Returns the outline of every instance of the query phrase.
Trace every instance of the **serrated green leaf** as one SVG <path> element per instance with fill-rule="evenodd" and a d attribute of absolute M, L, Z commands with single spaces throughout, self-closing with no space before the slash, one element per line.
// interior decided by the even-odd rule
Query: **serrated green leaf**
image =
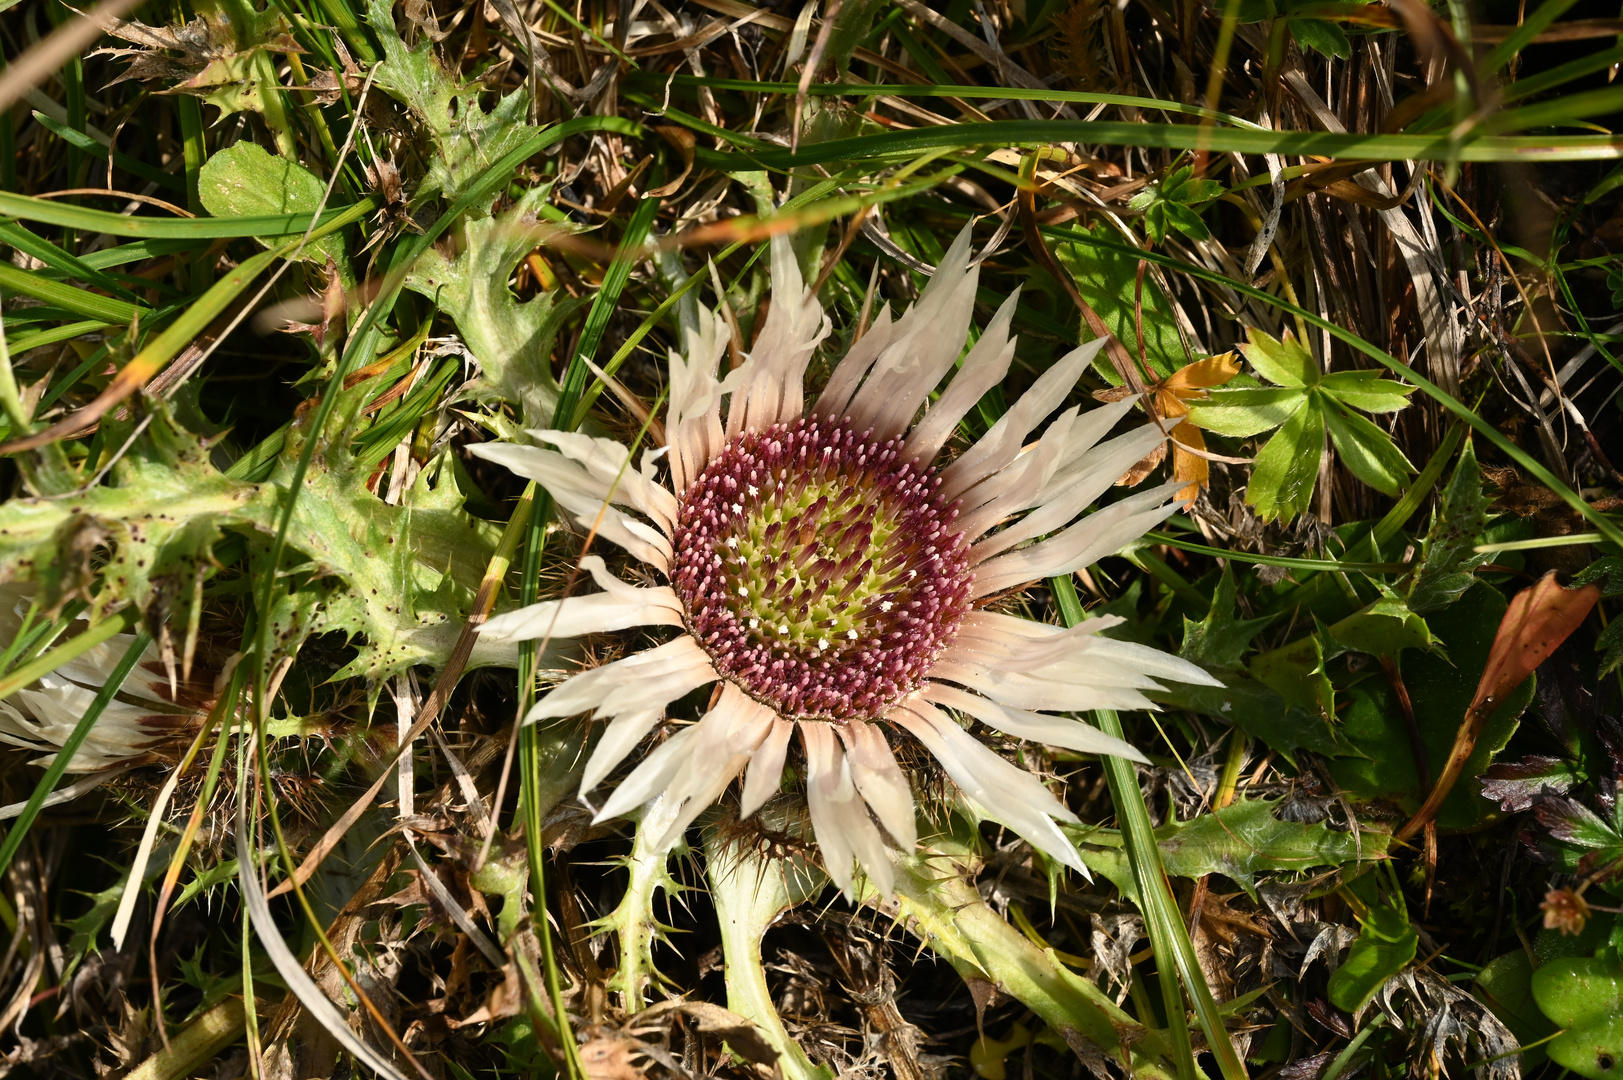
<path fill-rule="evenodd" d="M 549 197 L 550 189 L 544 186 L 528 190 L 514 205 L 497 217 L 470 217 L 456 228 L 457 253 L 451 259 L 435 248 L 429 248 L 407 274 L 406 287 L 429 298 L 456 323 L 459 334 L 480 366 L 485 380 L 501 398 L 520 405 L 525 426 L 544 426 L 551 423 L 559 389 L 549 366 L 553 340 L 562 321 L 588 301 L 565 298 L 560 302 L 548 291 L 521 302 L 506 284 L 519 263 L 546 235 L 557 232 L 559 227 L 538 222 L 536 210 Z"/>
<path fill-rule="evenodd" d="M 1349 411 L 1332 399 L 1322 407 L 1324 422 L 1342 462 L 1354 476 L 1387 495 L 1396 495 L 1405 479 L 1416 470 L 1395 444 L 1390 435 L 1360 415 Z"/>
<path fill-rule="evenodd" d="M 1319 384 L 1320 388 L 1349 407 L 1366 412 L 1381 413 L 1398 411 L 1408 404 L 1408 396 L 1418 388 L 1382 378 L 1379 371 L 1354 370 L 1331 373 L 1322 377 Z"/>
<path fill-rule="evenodd" d="M 1322 822 L 1313 824 L 1285 821 L 1273 816 L 1277 800 L 1241 799 L 1229 806 L 1184 822 L 1172 822 L 1154 830 L 1163 864 L 1169 875 L 1194 879 L 1217 872 L 1230 878 L 1255 900 L 1255 875 L 1270 872 L 1303 872 L 1326 866 L 1338 866 L 1381 857 L 1386 847 L 1386 835 L 1366 832 L 1356 839 L 1351 832 L 1332 830 Z M 1089 831 L 1082 844 L 1083 861 L 1131 895 L 1136 892 L 1132 874 L 1118 834 Z"/>
<path fill-rule="evenodd" d="M 1236 586 L 1231 567 L 1225 565 L 1206 616 L 1199 624 L 1185 618 L 1183 642 L 1180 652 L 1182 658 L 1207 669 L 1225 671 L 1238 669 L 1242 658 L 1256 634 L 1279 616 L 1273 615 L 1252 619 L 1235 619 Z"/>
<path fill-rule="evenodd" d="M 1295 388 L 1270 387 L 1266 388 L 1241 388 L 1212 390 L 1208 399 L 1187 401 L 1190 420 L 1195 426 L 1224 436 L 1243 438 L 1271 430 L 1286 422 L 1306 404 L 1308 392 Z"/>
<path fill-rule="evenodd" d="M 423 156 L 429 165 L 422 185 L 455 202 L 487 167 L 528 139 L 537 129 L 526 121 L 530 95 L 522 88 L 499 99 L 488 114 L 479 103 L 487 88 L 481 82 L 461 83 L 434 56 L 434 42 L 425 37 L 416 48 L 409 48 L 396 32 L 392 5 L 386 0 L 370 0 L 367 22 L 383 47 L 384 59 L 376 69 L 375 86 L 406 106 L 422 133 L 432 145 Z M 496 196 L 494 192 L 481 206 L 486 212 Z"/>
<path fill-rule="evenodd" d="M 1475 551 L 1487 522 L 1491 501 L 1483 494 L 1481 472 L 1474 454 L 1473 443 L 1467 440 L 1421 548 L 1421 565 L 1415 574 L 1409 592 L 1408 605 L 1411 610 L 1422 613 L 1441 609 L 1454 601 L 1475 583 L 1474 569 L 1491 558 Z"/>
<path fill-rule="evenodd" d="M 1310 352 L 1299 342 L 1291 331 L 1287 330 L 1281 339 L 1275 339 L 1258 329 L 1248 327 L 1248 341 L 1237 347 L 1256 371 L 1271 382 L 1285 387 L 1309 387 L 1317 384 L 1321 378 L 1321 372 Z"/>
<path fill-rule="evenodd" d="M 1285 422 L 1257 455 L 1246 493 L 1246 500 L 1264 521 L 1292 518 L 1308 508 L 1316 482 L 1323 450 L 1324 420 L 1318 401 L 1311 398 Z"/>

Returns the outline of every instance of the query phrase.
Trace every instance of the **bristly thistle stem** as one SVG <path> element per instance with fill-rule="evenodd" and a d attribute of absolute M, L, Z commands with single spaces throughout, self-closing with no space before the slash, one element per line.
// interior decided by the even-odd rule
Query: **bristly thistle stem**
<path fill-rule="evenodd" d="M 785 1080 L 833 1080 L 831 1071 L 814 1065 L 787 1032 L 775 1008 L 762 964 L 761 945 L 763 934 L 791 903 L 786 876 L 791 870 L 789 862 L 770 863 L 727 842 L 714 828 L 706 831 L 705 848 L 707 875 L 722 939 L 728 1008 L 758 1025 L 781 1056 L 778 1062 Z"/>

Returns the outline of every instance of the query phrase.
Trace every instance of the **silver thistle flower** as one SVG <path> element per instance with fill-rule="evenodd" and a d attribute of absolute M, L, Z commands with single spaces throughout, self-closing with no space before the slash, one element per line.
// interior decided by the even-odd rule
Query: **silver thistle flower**
<path fill-rule="evenodd" d="M 1098 617 L 1070 631 L 986 609 L 985 602 L 1031 580 L 1074 572 L 1136 538 L 1177 509 L 1177 481 L 1133 495 L 1085 517 L 1085 509 L 1165 436 L 1151 425 L 1101 443 L 1132 402 L 1060 412 L 1030 447 L 1026 439 L 1064 400 L 1102 343 L 1084 344 L 1050 368 L 979 441 L 950 461 L 937 460 L 960 420 L 1007 372 L 1015 348 L 1009 330 L 1018 295 L 1004 303 L 933 406 L 912 422 L 963 350 L 979 277 L 965 229 L 914 306 L 893 322 L 886 310 L 840 362 L 818 401 L 805 408 L 804 371 L 830 326 L 782 237 L 772 244 L 773 303 L 745 363 L 718 380 L 729 331 L 716 315 L 704 311 L 683 355 L 670 356 L 668 487 L 657 477 L 653 452 L 632 469 L 627 448 L 611 440 L 547 429 L 530 432 L 540 447 L 485 443 L 472 451 L 546 487 L 563 511 L 663 574 L 670 584 L 646 589 L 616 579 L 596 555 L 580 561 L 603 591 L 534 605 L 490 620 L 482 630 L 503 639 L 564 638 L 641 626 L 670 626 L 682 632 L 664 645 L 573 675 L 544 696 L 525 721 L 589 714 L 608 722 L 584 770 L 580 793 L 590 793 L 661 721 L 670 702 L 719 681 L 711 709 L 649 753 L 604 803 L 596 819 L 615 818 L 658 798 L 656 849 L 669 845 L 743 773 L 740 813 L 748 818 L 778 791 L 792 735 L 801 736 L 809 816 L 828 874 L 849 895 L 857 865 L 883 895 L 893 891 L 892 851 L 909 852 L 918 840 L 912 788 L 892 752 L 885 728 L 909 734 L 933 755 L 967 800 L 1061 863 L 1083 870 L 1077 851 L 1054 822 L 1077 820 L 1034 776 L 982 745 L 948 710 L 1007 734 L 1060 747 L 1143 759 L 1133 747 L 1054 711 L 1154 708 L 1142 691 L 1160 689 L 1157 678 L 1212 685 L 1203 670 L 1157 650 L 1099 635 L 1119 620 Z"/>

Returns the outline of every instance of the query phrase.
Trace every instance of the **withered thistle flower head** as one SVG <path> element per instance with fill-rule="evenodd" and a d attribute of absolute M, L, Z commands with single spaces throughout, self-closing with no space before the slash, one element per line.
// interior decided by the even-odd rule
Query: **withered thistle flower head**
<path fill-rule="evenodd" d="M 589 713 L 608 722 L 584 771 L 581 794 L 589 793 L 661 722 L 671 701 L 718 682 L 711 709 L 649 753 L 602 805 L 599 821 L 660 800 L 644 821 L 668 845 L 742 773 L 741 816 L 751 816 L 779 789 L 791 739 L 797 732 L 805 752 L 807 805 L 828 874 L 849 894 L 857 864 L 883 894 L 893 889 L 892 852 L 911 850 L 917 839 L 912 790 L 893 753 L 886 732 L 911 735 L 936 759 L 966 799 L 1058 861 L 1082 870 L 1075 848 L 1054 823 L 1076 819 L 1034 776 L 992 752 L 950 715 L 948 709 L 1008 735 L 1086 752 L 1142 757 L 1133 748 L 1057 711 L 1153 707 L 1142 691 L 1160 688 L 1155 678 L 1211 684 L 1203 670 L 1153 649 L 1100 636 L 1119 619 L 1095 618 L 1069 631 L 984 609 L 989 600 L 1034 579 L 1074 572 L 1139 536 L 1175 510 L 1176 482 L 1138 493 L 1086 517 L 1084 510 L 1165 436 L 1151 425 L 1101 442 L 1133 402 L 1059 412 L 1030 446 L 1027 439 L 1063 403 L 1099 346 L 1092 342 L 1062 358 L 974 445 L 949 461 L 941 451 L 961 420 L 1007 372 L 1015 349 L 1009 331 L 1018 296 L 1005 301 L 935 402 L 913 422 L 964 349 L 978 276 L 966 230 L 952 246 L 916 305 L 893 322 L 886 310 L 840 362 L 820 397 L 807 409 L 803 385 L 807 364 L 830 327 L 782 238 L 772 246 L 773 303 L 744 364 L 718 379 L 728 331 L 709 311 L 670 365 L 668 487 L 657 477 L 654 452 L 632 467 L 626 446 L 578 433 L 533 431 L 538 446 L 483 444 L 473 451 L 543 485 L 576 522 L 658 570 L 671 584 L 644 589 L 615 578 L 596 555 L 581 560 L 602 592 L 546 602 L 490 620 L 482 630 L 505 639 L 565 638 L 638 626 L 671 626 L 682 632 L 664 645 L 579 673 L 543 696 L 526 721 Z"/>
<path fill-rule="evenodd" d="M 89 773 L 119 766 L 173 760 L 194 735 L 200 712 L 206 712 L 213 694 L 204 684 L 180 682 L 174 694 L 158 648 L 150 645 L 120 688 L 118 697 L 108 703 L 66 769 L 71 773 Z M 133 635 L 116 635 L 89 649 L 0 704 L 0 742 L 44 753 L 34 763 L 50 765 L 134 641 Z M 9 645 L 16 635 L 33 590 L 28 585 L 0 584 L 0 642 Z"/>

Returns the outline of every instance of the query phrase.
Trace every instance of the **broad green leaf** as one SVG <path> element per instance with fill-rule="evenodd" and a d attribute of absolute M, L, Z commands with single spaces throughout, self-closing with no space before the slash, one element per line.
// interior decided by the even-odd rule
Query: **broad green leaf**
<path fill-rule="evenodd" d="M 1322 411 L 1324 422 L 1342 462 L 1357 478 L 1387 495 L 1396 495 L 1404 479 L 1414 473 L 1414 468 L 1394 443 L 1390 435 L 1365 418 L 1347 410 L 1332 399 L 1324 404 Z"/>
<path fill-rule="evenodd" d="M 1301 46 L 1312 49 L 1328 57 L 1346 59 L 1351 56 L 1351 44 L 1345 32 L 1336 23 L 1320 19 L 1294 19 L 1289 23 L 1292 34 Z"/>
<path fill-rule="evenodd" d="M 1240 438 L 1256 435 L 1280 426 L 1301 409 L 1308 399 L 1305 391 L 1295 388 L 1236 388 L 1213 390 L 1207 400 L 1188 402 L 1190 422 L 1203 429 L 1225 436 Z"/>
<path fill-rule="evenodd" d="M 1258 329 L 1248 327 L 1248 341 L 1238 347 L 1257 372 L 1269 381 L 1282 386 L 1305 387 L 1317 384 L 1321 377 L 1319 366 L 1310 353 L 1297 339 L 1292 331 L 1287 330 L 1281 339 L 1275 339 Z"/>
<path fill-rule="evenodd" d="M 1428 616 L 1426 622 L 1442 651 L 1404 651 L 1399 671 L 1411 702 L 1432 778 L 1449 756 L 1458 728 L 1473 697 L 1507 601 L 1494 587 L 1478 583 L 1452 605 Z M 1326 762 L 1333 779 L 1355 802 L 1378 801 L 1394 804 L 1406 814 L 1418 809 L 1425 796 L 1405 715 L 1388 680 L 1377 674 L 1344 690 L 1337 733 L 1347 746 Z M 1464 769 L 1464 776 L 1481 776 L 1516 730 L 1519 716 L 1533 696 L 1531 678 L 1501 702 L 1487 722 Z M 1477 791 L 1478 784 L 1457 784 L 1436 816 L 1439 828 L 1468 829 L 1499 809 Z"/>
<path fill-rule="evenodd" d="M 1474 568 L 1488 561 L 1489 556 L 1476 553 L 1475 548 L 1486 525 L 1490 500 L 1483 494 L 1481 472 L 1476 460 L 1472 442 L 1467 440 L 1421 548 L 1421 565 L 1416 572 L 1410 589 L 1408 605 L 1411 610 L 1422 613 L 1441 609 L 1454 601 L 1475 583 Z"/>
<path fill-rule="evenodd" d="M 1399 972 L 1414 959 L 1418 944 L 1418 934 L 1410 923 L 1406 913 L 1384 904 L 1371 905 L 1345 961 L 1332 975 L 1327 985 L 1327 996 L 1332 1004 L 1346 1012 L 1357 1013 L 1369 1002 L 1387 979 Z"/>
<path fill-rule="evenodd" d="M 1356 840 L 1349 831 L 1335 831 L 1321 822 L 1312 824 L 1282 820 L 1274 816 L 1277 800 L 1241 799 L 1225 808 L 1182 822 L 1172 822 L 1154 830 L 1164 866 L 1170 875 L 1194 879 L 1215 872 L 1231 878 L 1254 899 L 1256 874 L 1303 872 L 1326 866 L 1341 866 L 1383 856 L 1387 839 L 1383 834 L 1365 833 Z M 1083 842 L 1083 860 L 1131 895 L 1136 890 L 1119 833 L 1089 831 Z"/>
<path fill-rule="evenodd" d="M 1318 474 L 1323 449 L 1324 419 L 1318 401 L 1311 399 L 1285 422 L 1257 455 L 1247 489 L 1246 500 L 1264 521 L 1292 518 L 1306 510 L 1309 505 Z"/>
<path fill-rule="evenodd" d="M 1550 1021 L 1566 1030 L 1546 1045 L 1549 1057 L 1559 1065 L 1589 1080 L 1610 1080 L 1623 1074 L 1623 964 L 1609 950 L 1595 957 L 1558 959 L 1534 971 L 1531 980 L 1532 995 Z"/>
<path fill-rule="evenodd" d="M 1354 370 L 1335 372 L 1322 376 L 1319 387 L 1347 406 L 1366 412 L 1380 413 L 1397 411 L 1408 405 L 1408 396 L 1418 388 L 1381 377 L 1381 373 L 1377 371 Z"/>
<path fill-rule="evenodd" d="M 246 138 L 220 150 L 209 158 L 199 173 L 198 194 L 205 208 L 216 218 L 255 217 L 290 214 L 313 214 L 320 204 L 325 185 L 314 175 L 293 160 L 274 155 Z M 323 265 L 330 259 L 339 267 L 342 281 L 353 282 L 346 247 L 341 234 L 332 234 L 305 246 L 301 259 Z M 267 247 L 275 246 L 268 237 L 259 237 L 259 242 Z"/>
<path fill-rule="evenodd" d="M 1323 755 L 1347 752 L 1347 747 L 1337 741 L 1316 698 L 1311 698 L 1305 706 L 1300 700 L 1289 700 L 1248 671 L 1226 672 L 1222 674 L 1223 687 L 1212 687 L 1172 684 L 1165 692 L 1151 693 L 1155 700 L 1233 724 L 1289 761 L 1295 762 L 1294 751 L 1304 750 Z"/>
<path fill-rule="evenodd" d="M 1086 243 L 1058 244 L 1054 252 L 1084 298 L 1134 357 L 1139 354 L 1135 315 L 1135 300 L 1139 260 L 1124 252 Z M 1184 365 L 1189 358 L 1177 331 L 1173 314 L 1152 273 L 1145 276 L 1142 293 L 1145 357 L 1156 378 L 1165 378 Z M 1121 377 L 1103 351 L 1094 362 L 1095 370 L 1114 387 L 1122 384 Z M 1102 224 L 1091 229 L 1076 229 L 1083 236 L 1107 235 Z"/>
<path fill-rule="evenodd" d="M 1533 962 L 1524 948 L 1517 948 L 1490 961 L 1476 976 L 1476 995 L 1514 1035 L 1521 1046 L 1531 1048 L 1522 1050 L 1522 1068 L 1525 1076 L 1545 1060 L 1546 1054 L 1544 1047 L 1530 1045 L 1540 1042 L 1556 1030 L 1538 1007 L 1532 992 Z"/>

